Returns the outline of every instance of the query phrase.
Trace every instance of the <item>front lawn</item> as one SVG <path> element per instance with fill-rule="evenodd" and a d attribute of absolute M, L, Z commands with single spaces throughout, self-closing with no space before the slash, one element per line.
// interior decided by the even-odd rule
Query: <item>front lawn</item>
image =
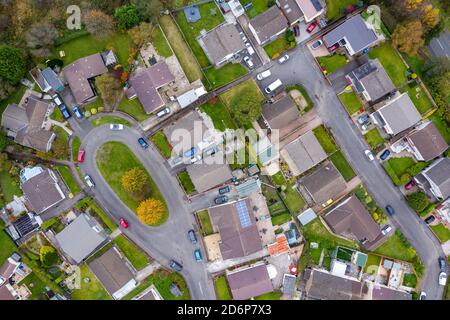
<path fill-rule="evenodd" d="M 420 86 L 415 83 L 414 84 L 405 86 L 401 91 L 402 93 L 407 92 L 418 111 L 421 115 L 425 114 L 433 108 L 433 105 L 431 101 L 425 93 Z"/>
<path fill-rule="evenodd" d="M 169 214 L 165 200 L 160 192 L 158 187 L 144 167 L 141 163 L 127 146 L 118 142 L 108 142 L 100 147 L 97 152 L 96 159 L 97 165 L 101 173 L 112 189 L 119 197 L 131 210 L 135 212 L 140 202 L 123 188 L 121 181 L 123 174 L 129 170 L 134 168 L 138 168 L 146 172 L 149 190 L 145 198 L 153 198 L 161 201 L 165 207 L 165 212 L 162 218 L 158 222 L 154 224 L 155 226 L 163 224 L 167 219 Z M 120 154 L 120 158 L 116 156 Z"/>
<path fill-rule="evenodd" d="M 337 169 L 341 174 L 345 180 L 346 182 L 350 181 L 353 177 L 357 176 L 356 175 L 354 171 L 344 156 L 341 151 L 336 151 L 338 152 L 333 153 L 329 158 L 333 163 Z"/>
<path fill-rule="evenodd" d="M 328 131 L 324 126 L 325 125 L 322 125 L 312 130 L 315 136 L 324 150 L 327 154 L 331 154 L 337 151 L 339 149 L 338 148 L 331 135 Z"/>
<path fill-rule="evenodd" d="M 141 270 L 149 264 L 149 257 L 124 236 L 120 235 L 113 240 L 113 241 L 120 249 L 126 257 L 131 263 L 135 268 L 137 270 Z"/>
<path fill-rule="evenodd" d="M 281 225 L 291 220 L 292 220 L 292 216 L 288 213 L 281 213 L 283 214 L 278 214 L 271 217 L 272 225 L 274 226 Z"/>
<path fill-rule="evenodd" d="M 111 300 L 111 298 L 100 282 L 90 270 L 84 262 L 80 267 L 80 289 L 77 289 L 72 292 L 71 297 L 72 300 Z M 90 281 L 84 281 L 88 279 Z"/>
<path fill-rule="evenodd" d="M 431 226 L 431 228 L 432 230 L 439 239 L 441 243 L 445 243 L 446 241 L 450 240 L 450 231 L 441 223 L 435 226 Z"/>
<path fill-rule="evenodd" d="M 401 58 L 397 52 L 391 44 L 387 42 L 375 48 L 370 49 L 368 56 L 372 59 L 378 58 L 396 87 L 398 87 L 407 82 L 408 80 L 405 74 L 407 68 L 403 62 Z"/>
<path fill-rule="evenodd" d="M 364 137 L 369 145 L 373 150 L 377 149 L 378 147 L 384 144 L 384 140 L 379 132 L 377 128 L 373 128 L 364 135 Z"/>
<path fill-rule="evenodd" d="M 201 19 L 193 23 L 187 21 L 183 10 L 177 12 L 177 23 L 183 33 L 185 38 L 195 55 L 202 68 L 210 65 L 210 62 L 196 38 L 201 34 L 201 30 L 209 31 L 223 22 L 224 18 L 219 8 L 214 1 L 198 5 L 201 17 Z"/>
<path fill-rule="evenodd" d="M 287 41 L 285 36 L 281 36 L 265 46 L 264 45 L 264 49 L 269 57 L 269 58 L 273 59 L 277 57 L 284 51 L 289 49 L 291 44 Z"/>
<path fill-rule="evenodd" d="M 185 169 L 177 174 L 178 179 L 182 187 L 186 193 L 187 194 L 189 195 L 195 192 L 196 192 L 195 186 L 194 185 L 190 177 L 188 172 Z"/>
<path fill-rule="evenodd" d="M 327 19 L 330 20 L 341 17 L 343 14 L 343 10 L 347 8 L 348 6 L 357 4 L 359 0 L 327 0 L 326 3 Z"/>
<path fill-rule="evenodd" d="M 150 137 L 150 139 L 155 145 L 158 149 L 162 155 L 164 157 L 167 159 L 171 157 L 172 149 L 170 145 L 166 136 L 162 130 L 158 131 Z"/>
<path fill-rule="evenodd" d="M 416 253 L 414 249 L 408 242 L 404 237 L 402 233 L 398 229 L 394 234 L 390 236 L 388 240 L 375 250 L 374 253 L 386 256 L 392 258 L 396 259 L 410 262 L 416 257 Z"/>
<path fill-rule="evenodd" d="M 159 25 L 158 27 L 155 27 L 152 33 L 152 44 L 159 55 L 166 58 L 171 56 L 174 54 L 173 53 Z"/>
<path fill-rule="evenodd" d="M 303 234 L 305 238 L 309 243 L 314 242 L 319 243 L 320 247 L 331 249 L 333 249 L 338 246 L 342 246 L 352 248 L 357 248 L 359 247 L 357 243 L 352 241 L 340 238 L 330 233 L 323 224 L 319 218 L 316 218 L 315 220 L 309 223 L 305 226 L 302 226 Z"/>
<path fill-rule="evenodd" d="M 242 7 L 251 2 L 253 4 L 252 8 L 247 11 L 246 12 L 247 16 L 251 19 L 267 10 L 271 1 L 267 0 L 240 0 Z"/>
<path fill-rule="evenodd" d="M 63 123 L 65 120 L 59 108 L 55 107 L 53 111 L 50 115 L 50 119 L 55 120 L 55 121 Z"/>
<path fill-rule="evenodd" d="M 281 187 L 281 195 L 284 201 L 292 214 L 296 214 L 305 206 L 305 202 L 301 195 L 295 187 L 295 184 L 289 181 L 286 181 L 281 171 L 272 176 L 271 177 L 272 181 L 279 187 Z"/>
<path fill-rule="evenodd" d="M 444 119 L 436 114 L 433 114 L 430 118 L 430 119 L 434 124 L 444 138 L 449 145 L 450 143 L 450 126 L 448 125 L 447 124 Z"/>
<path fill-rule="evenodd" d="M 146 113 L 142 105 L 137 98 L 130 100 L 126 97 L 123 97 L 123 98 L 118 107 L 118 110 L 126 113 L 138 121 L 141 122 L 147 119 L 150 115 Z"/>
<path fill-rule="evenodd" d="M 415 164 L 415 160 L 410 157 L 400 157 L 396 158 L 392 158 L 387 161 L 398 177 L 399 177 L 406 172 L 408 168 Z"/>
<path fill-rule="evenodd" d="M 86 211 L 89 209 L 89 214 L 95 218 L 98 218 L 105 229 L 109 229 L 110 233 L 111 232 L 115 231 L 118 227 L 104 211 L 98 207 L 96 203 L 90 198 L 84 198 L 76 204 L 76 208 Z"/>
<path fill-rule="evenodd" d="M 91 124 L 95 127 L 100 126 L 106 124 L 122 124 L 125 126 L 131 127 L 132 125 L 130 122 L 120 117 L 115 116 L 111 116 L 107 115 L 109 116 L 104 116 L 91 120 Z"/>
<path fill-rule="evenodd" d="M 203 210 L 199 212 L 198 211 L 197 216 L 201 224 L 201 228 L 203 236 L 206 236 L 214 233 L 214 232 L 210 217 L 209 216 L 208 210 Z"/>
<path fill-rule="evenodd" d="M 71 171 L 70 171 L 69 167 L 61 165 L 57 165 L 59 166 L 56 166 L 56 170 L 59 172 L 70 191 L 71 193 L 75 194 L 80 193 L 81 189 L 76 181 L 72 175 Z"/>
<path fill-rule="evenodd" d="M 276 291 L 272 292 L 266 293 L 256 297 L 253 298 L 256 300 L 280 300 L 282 293 L 278 291 Z"/>
<path fill-rule="evenodd" d="M 14 199 L 14 195 L 18 196 L 22 196 L 22 191 L 19 186 L 19 181 L 18 177 L 14 177 L 10 175 L 7 171 L 0 171 L 0 190 L 3 195 L 4 196 L 0 198 L 0 205 L 2 206 L 10 202 Z"/>
<path fill-rule="evenodd" d="M 73 139 L 72 144 L 72 161 L 77 161 L 78 152 L 81 144 L 81 139 L 77 136 L 76 135 Z"/>
<path fill-rule="evenodd" d="M 234 122 L 229 113 L 227 109 L 220 99 L 215 99 L 217 100 L 212 100 L 200 106 L 200 111 L 204 112 L 210 117 L 213 122 L 215 129 L 223 132 L 227 129 L 232 129 L 236 128 Z"/>
<path fill-rule="evenodd" d="M 360 100 L 354 91 L 350 91 L 352 92 L 346 92 L 339 94 L 339 98 L 347 110 L 350 115 L 351 115 L 357 112 L 362 108 L 362 104 Z"/>
<path fill-rule="evenodd" d="M 208 89 L 215 89 L 222 86 L 227 84 L 247 74 L 248 70 L 240 64 L 229 63 L 217 69 L 212 66 L 204 70 L 206 77 L 209 81 L 211 83 L 211 87 Z"/>
<path fill-rule="evenodd" d="M 333 54 L 328 56 L 318 57 L 318 61 L 320 65 L 328 74 L 333 72 L 341 68 L 347 64 L 347 58 L 343 55 L 337 54 Z"/>
<path fill-rule="evenodd" d="M 227 280 L 225 274 L 214 279 L 214 285 L 216 293 L 216 296 L 217 300 L 232 300 L 232 297 L 231 292 L 229 288 Z"/>
<path fill-rule="evenodd" d="M 410 273 L 406 273 L 405 275 L 404 273 L 403 281 L 402 285 L 412 288 L 416 288 L 417 284 L 417 278 L 415 274 Z"/>

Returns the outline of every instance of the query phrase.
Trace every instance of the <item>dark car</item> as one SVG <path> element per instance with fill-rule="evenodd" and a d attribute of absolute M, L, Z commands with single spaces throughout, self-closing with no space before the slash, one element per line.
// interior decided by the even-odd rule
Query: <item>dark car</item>
<path fill-rule="evenodd" d="M 446 260 L 447 259 L 442 258 L 444 257 L 439 257 L 438 259 L 440 270 L 445 271 L 446 271 L 447 267 L 447 263 L 448 264 Z"/>
<path fill-rule="evenodd" d="M 431 223 L 435 220 L 435 216 L 431 215 L 425 219 L 426 224 L 430 224 Z"/>
<path fill-rule="evenodd" d="M 196 244 L 197 242 L 197 238 L 195 234 L 195 231 L 192 229 L 188 231 L 188 235 L 190 240 L 192 244 Z"/>
<path fill-rule="evenodd" d="M 219 193 L 220 195 L 230 192 L 231 188 L 228 186 L 224 186 L 226 187 L 223 187 L 219 189 Z"/>
<path fill-rule="evenodd" d="M 58 107 L 62 114 L 64 118 L 65 119 L 67 120 L 68 119 L 72 116 L 71 115 L 68 110 L 66 106 L 63 104 L 59 105 Z"/>
<path fill-rule="evenodd" d="M 310 33 L 316 28 L 317 24 L 317 23 L 318 22 L 314 21 L 307 27 L 306 31 L 309 33 Z"/>
<path fill-rule="evenodd" d="M 365 115 L 360 116 L 357 118 L 357 122 L 361 125 L 365 124 L 366 123 L 367 123 L 370 118 L 369 114 L 365 114 Z"/>
<path fill-rule="evenodd" d="M 169 265 L 172 270 L 179 272 L 183 269 L 182 265 L 174 260 L 171 260 Z"/>
<path fill-rule="evenodd" d="M 228 197 L 225 195 L 221 195 L 223 196 L 220 196 L 214 199 L 214 203 L 217 204 L 222 204 L 228 202 Z"/>
<path fill-rule="evenodd" d="M 381 161 L 382 160 L 386 160 L 390 155 L 390 151 L 386 149 L 380 156 Z"/>
<path fill-rule="evenodd" d="M 138 142 L 141 146 L 143 149 L 147 149 L 149 146 L 147 142 L 142 138 L 140 138 L 139 137 Z"/>
<path fill-rule="evenodd" d="M 300 36 L 300 29 L 298 24 L 296 24 L 296 26 L 295 24 L 293 28 L 294 32 L 294 33 L 296 37 Z"/>
<path fill-rule="evenodd" d="M 83 117 L 83 115 L 81 111 L 78 106 L 74 106 L 73 109 L 73 111 L 75 115 L 78 119 L 82 119 Z"/>
<path fill-rule="evenodd" d="M 395 213 L 395 211 L 391 205 L 387 205 L 385 209 L 386 209 L 387 213 L 391 216 L 393 216 Z"/>

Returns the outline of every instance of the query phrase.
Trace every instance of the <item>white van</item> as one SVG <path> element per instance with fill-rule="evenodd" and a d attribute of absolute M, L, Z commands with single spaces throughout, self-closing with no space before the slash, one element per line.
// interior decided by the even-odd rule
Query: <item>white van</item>
<path fill-rule="evenodd" d="M 278 79 L 272 83 L 267 87 L 264 89 L 266 93 L 270 93 L 272 92 L 282 85 L 282 83 L 280 79 Z"/>
<path fill-rule="evenodd" d="M 248 46 L 247 49 L 248 53 L 251 55 L 252 55 L 256 52 L 255 51 L 252 46 Z"/>
<path fill-rule="evenodd" d="M 261 81 L 262 80 L 270 76 L 271 75 L 271 71 L 269 70 L 265 70 L 267 71 L 264 71 L 260 73 L 256 76 L 257 80 Z"/>

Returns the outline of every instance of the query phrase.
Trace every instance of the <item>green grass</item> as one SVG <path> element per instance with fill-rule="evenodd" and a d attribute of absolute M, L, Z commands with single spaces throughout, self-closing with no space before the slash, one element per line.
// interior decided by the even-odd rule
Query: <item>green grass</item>
<path fill-rule="evenodd" d="M 72 175 L 71 171 L 70 171 L 69 167 L 60 165 L 56 166 L 56 168 L 59 173 L 60 173 L 69 189 L 70 189 L 71 193 L 75 194 L 80 193 L 81 189 L 76 181 Z"/>
<path fill-rule="evenodd" d="M 315 136 L 324 150 L 327 154 L 331 154 L 337 151 L 339 149 L 338 148 L 331 135 L 326 128 L 322 125 L 312 130 Z"/>
<path fill-rule="evenodd" d="M 282 293 L 278 291 L 273 291 L 275 292 L 266 293 L 261 295 L 254 298 L 256 300 L 280 300 Z"/>
<path fill-rule="evenodd" d="M 343 9 L 344 9 L 350 5 L 355 4 L 359 1 L 356 0 L 327 0 L 326 3 L 327 16 L 328 20 L 333 20 L 333 19 L 341 17 L 343 15 L 342 10 Z"/>
<path fill-rule="evenodd" d="M 252 2 L 253 6 L 250 10 L 246 11 L 247 16 L 251 19 L 267 10 L 269 7 L 269 0 L 242 0 L 240 1 L 243 7 L 245 5 L 248 3 Z"/>
<path fill-rule="evenodd" d="M 100 126 L 106 124 L 122 124 L 125 126 L 131 127 L 132 125 L 130 122 L 120 117 L 114 116 L 101 116 L 103 117 L 96 118 L 96 119 L 91 121 L 91 124 L 95 127 Z"/>
<path fill-rule="evenodd" d="M 74 290 L 71 295 L 71 300 L 111 300 L 111 298 L 100 282 L 90 270 L 87 265 L 83 263 L 80 267 L 81 277 L 80 285 L 81 285 L 80 289 Z M 84 280 L 85 278 L 89 278 L 90 280 L 87 284 Z"/>
<path fill-rule="evenodd" d="M 59 108 L 55 107 L 53 111 L 50 115 L 50 119 L 63 123 L 65 120 Z"/>
<path fill-rule="evenodd" d="M 88 198 L 84 198 L 76 204 L 76 208 L 84 208 L 85 211 L 89 206 L 91 209 L 89 213 L 92 214 L 92 209 L 95 214 L 95 215 L 99 217 L 101 221 L 111 232 L 116 230 L 118 228 L 117 226 L 106 213 L 95 204 L 92 199 Z"/>
<path fill-rule="evenodd" d="M 415 160 L 410 157 L 401 157 L 397 158 L 392 158 L 387 161 L 398 177 L 399 177 L 406 172 L 408 168 L 415 164 Z"/>
<path fill-rule="evenodd" d="M 113 240 L 113 241 L 120 249 L 126 257 L 137 270 L 141 270 L 149 264 L 149 257 L 136 246 L 126 238 L 122 235 L 120 235 Z"/>
<path fill-rule="evenodd" d="M 413 288 L 416 288 L 417 284 L 417 278 L 415 274 L 410 273 L 406 273 L 405 275 L 404 273 L 403 283 L 401 283 L 405 286 Z"/>
<path fill-rule="evenodd" d="M 334 153 L 329 157 L 330 159 L 346 181 L 350 181 L 352 178 L 356 176 L 356 175 L 354 171 L 344 156 L 341 151 L 338 151 Z"/>
<path fill-rule="evenodd" d="M 395 86 L 399 87 L 400 86 L 408 81 L 405 73 L 407 69 L 401 58 L 397 52 L 390 43 L 387 42 L 375 48 L 372 48 L 369 52 L 369 57 L 372 59 L 378 58 L 393 82 Z"/>
<path fill-rule="evenodd" d="M 132 211 L 136 212 L 139 202 L 134 197 L 124 190 L 121 182 L 121 178 L 124 173 L 133 168 L 139 168 L 146 172 L 149 186 L 149 192 L 147 198 L 153 198 L 161 201 L 165 207 L 165 213 L 161 219 L 155 225 L 155 226 L 163 224 L 168 219 L 168 210 L 165 201 L 156 184 L 148 173 L 145 168 L 127 146 L 118 142 L 108 142 L 100 147 L 97 152 L 96 161 L 99 169 L 105 179 L 113 190 L 119 197 Z M 122 155 L 119 157 L 116 155 Z"/>
<path fill-rule="evenodd" d="M 283 214 L 278 214 L 274 216 L 271 217 L 272 225 L 276 226 L 277 225 L 281 225 L 291 220 L 292 220 L 292 216 L 288 213 L 281 213 Z"/>
<path fill-rule="evenodd" d="M 81 139 L 77 136 L 76 135 L 73 139 L 72 144 L 72 161 L 77 161 L 78 152 L 81 144 Z"/>
<path fill-rule="evenodd" d="M 83 57 L 97 53 L 99 53 L 107 49 L 113 49 L 120 63 L 126 66 L 132 45 L 132 41 L 126 32 L 116 32 L 108 38 L 101 40 L 95 38 L 90 35 L 83 36 L 65 43 L 55 49 L 54 57 L 59 57 L 59 51 L 63 50 L 65 52 L 65 56 L 62 60 L 66 66 L 76 60 Z"/>
<path fill-rule="evenodd" d="M 434 124 L 437 128 L 448 144 L 450 144 L 450 128 L 442 118 L 436 114 L 433 114 L 430 118 L 430 119 Z"/>
<path fill-rule="evenodd" d="M 411 86 L 408 85 L 403 88 L 402 88 L 401 92 L 408 92 L 408 94 L 420 114 L 425 114 L 433 108 L 433 105 L 431 101 L 427 96 L 420 86 L 416 84 L 415 84 Z M 416 92 L 416 88 L 420 89 L 418 90 L 420 91 Z M 416 96 L 418 93 L 418 99 Z"/>
<path fill-rule="evenodd" d="M 214 279 L 214 285 L 216 293 L 217 300 L 232 300 L 232 297 L 231 292 L 228 285 L 228 282 L 225 275 L 218 277 Z"/>
<path fill-rule="evenodd" d="M 171 16 L 167 15 L 162 15 L 159 21 L 160 25 L 166 36 L 181 66 L 189 81 L 190 82 L 203 78 L 202 72 L 195 57 L 184 40 L 182 34 L 175 23 Z"/>
<path fill-rule="evenodd" d="M 443 224 L 439 224 L 435 226 L 431 226 L 431 228 L 432 230 L 439 239 L 441 243 L 443 243 L 449 240 L 450 240 L 450 232 Z"/>
<path fill-rule="evenodd" d="M 209 216 L 208 210 L 203 210 L 199 212 L 198 211 L 197 216 L 201 225 L 201 229 L 204 236 L 206 236 L 214 233 L 214 232 L 210 217 Z"/>
<path fill-rule="evenodd" d="M 339 98 L 347 110 L 350 115 L 351 115 L 359 111 L 362 106 L 362 104 L 358 97 L 354 91 L 350 91 L 352 92 L 346 92 L 339 94 Z"/>
<path fill-rule="evenodd" d="M 118 109 L 120 111 L 122 111 L 126 113 L 138 121 L 141 122 L 147 119 L 149 116 L 145 111 L 142 105 L 137 98 L 130 100 L 128 98 L 124 97 L 120 103 Z"/>
<path fill-rule="evenodd" d="M 31 291 L 31 295 L 28 300 L 47 300 L 47 298 L 45 292 L 46 283 L 41 280 L 36 274 L 37 273 L 32 272 L 25 278 L 19 283 L 22 285 L 26 285 L 29 290 Z"/>
<path fill-rule="evenodd" d="M 190 177 L 188 172 L 185 169 L 177 174 L 178 180 L 180 181 L 181 185 L 186 193 L 187 194 L 189 195 L 195 192 L 196 190 L 194 185 Z"/>
<path fill-rule="evenodd" d="M 264 49 L 269 57 L 269 58 L 273 59 L 277 57 L 284 51 L 290 48 L 290 45 L 285 36 L 280 36 L 280 37 L 268 44 L 268 45 L 264 46 Z"/>
<path fill-rule="evenodd" d="M 369 254 L 368 257 L 365 268 L 364 272 L 372 274 L 376 274 L 377 271 L 381 261 L 381 257 L 377 255 Z"/>
<path fill-rule="evenodd" d="M 22 192 L 19 186 L 19 181 L 18 177 L 14 177 L 9 174 L 8 172 L 4 171 L 0 171 L 0 189 L 3 196 L 1 200 L 0 198 L 0 202 L 4 202 L 2 201 L 3 199 L 5 203 L 0 203 L 3 205 L 10 202 L 14 199 L 14 195 L 18 196 L 22 196 Z"/>
<path fill-rule="evenodd" d="M 343 246 L 351 248 L 358 248 L 357 243 L 352 241 L 343 239 L 335 236 L 329 232 L 323 224 L 320 219 L 316 218 L 316 219 L 304 226 L 302 228 L 305 239 L 309 242 L 315 242 L 319 243 L 319 246 L 329 249 L 333 249 L 338 246 Z"/>
<path fill-rule="evenodd" d="M 0 220 L 0 249 L 1 247 L 0 254 L 0 265 L 4 265 L 3 264 L 12 253 L 17 250 L 15 243 L 14 243 L 8 235 L 4 231 L 4 224 L 3 220 Z"/>
<path fill-rule="evenodd" d="M 219 131 L 223 132 L 227 129 L 235 129 L 236 126 L 230 114 L 224 104 L 219 100 L 214 103 L 210 101 L 204 104 L 200 107 L 200 111 L 204 112 L 210 117 L 213 122 L 215 129 L 219 130 Z"/>
<path fill-rule="evenodd" d="M 14 104 L 12 103 L 18 104 L 20 101 L 26 90 L 26 87 L 20 84 L 19 84 L 16 90 L 7 98 L 0 101 L 0 113 L 2 114 L 8 105 L 9 104 Z M 57 108 L 56 108 L 56 109 L 60 110 Z"/>
<path fill-rule="evenodd" d="M 318 61 L 321 67 L 327 71 L 327 73 L 331 73 L 341 68 L 347 64 L 347 58 L 343 55 L 336 54 L 332 54 L 332 55 L 320 57 L 319 56 Z"/>
<path fill-rule="evenodd" d="M 281 195 L 288 208 L 289 208 L 290 212 L 294 214 L 299 212 L 305 205 L 305 201 L 300 194 L 294 187 L 294 183 L 290 182 L 291 181 L 286 181 L 281 171 L 270 177 L 273 181 L 278 187 L 282 187 Z"/>
<path fill-rule="evenodd" d="M 167 159 L 171 157 L 172 149 L 165 134 L 164 134 L 162 130 L 160 130 L 150 137 L 150 139 L 155 145 L 163 156 Z"/>
<path fill-rule="evenodd" d="M 378 148 L 380 146 L 384 144 L 384 140 L 379 132 L 377 128 L 373 128 L 364 135 L 365 138 L 370 147 L 374 150 Z"/>
<path fill-rule="evenodd" d="M 160 27 L 158 26 L 156 27 L 155 27 L 152 33 L 152 43 L 156 50 L 158 54 L 165 58 L 169 57 L 173 55 L 173 53 Z"/>
<path fill-rule="evenodd" d="M 394 234 L 390 236 L 388 240 L 375 250 L 374 253 L 382 255 L 396 259 L 410 262 L 415 258 L 416 254 L 414 248 L 404 239 L 400 231 L 397 230 Z"/>
<path fill-rule="evenodd" d="M 224 18 L 220 10 L 214 1 L 208 3 L 202 4 L 198 6 L 200 12 L 201 18 L 199 21 L 192 23 L 188 22 L 185 16 L 184 11 L 177 12 L 178 16 L 177 21 L 178 25 L 183 33 L 186 40 L 193 52 L 201 66 L 202 67 L 206 67 L 210 65 L 210 63 L 206 55 L 198 42 L 196 38 L 200 35 L 201 31 L 204 30 L 208 31 L 212 29 L 224 21 Z"/>
<path fill-rule="evenodd" d="M 240 64 L 229 63 L 217 69 L 213 68 L 215 67 L 210 67 L 204 70 L 206 77 L 209 81 L 211 85 L 210 89 L 215 89 L 231 82 L 246 75 L 248 72 L 248 70 Z"/>

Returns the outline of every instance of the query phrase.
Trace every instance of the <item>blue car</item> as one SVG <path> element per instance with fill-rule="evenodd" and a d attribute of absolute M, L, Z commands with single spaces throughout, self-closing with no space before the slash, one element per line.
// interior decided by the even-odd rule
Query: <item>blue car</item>
<path fill-rule="evenodd" d="M 83 114 L 79 108 L 78 106 L 74 106 L 73 109 L 73 111 L 75 115 L 78 119 L 82 119 L 83 118 Z"/>
<path fill-rule="evenodd" d="M 58 107 L 60 110 L 64 118 L 65 119 L 67 120 L 68 119 L 72 116 L 71 115 L 68 110 L 66 106 L 63 104 L 59 105 Z"/>
<path fill-rule="evenodd" d="M 386 149 L 380 156 L 380 159 L 384 161 L 385 160 L 390 156 L 390 151 Z"/>
<path fill-rule="evenodd" d="M 149 146 L 147 142 L 142 138 L 140 138 L 139 137 L 138 142 L 141 146 L 143 149 L 147 149 Z"/>
<path fill-rule="evenodd" d="M 196 153 L 196 149 L 197 148 L 193 147 L 192 148 L 184 153 L 184 156 L 188 158 L 191 157 L 193 157 Z"/>
<path fill-rule="evenodd" d="M 201 262 L 202 260 L 202 255 L 200 249 L 196 249 L 194 252 L 194 257 L 197 262 Z"/>
<path fill-rule="evenodd" d="M 391 205 L 387 205 L 385 209 L 386 209 L 386 210 L 389 215 L 389 216 L 393 216 L 395 213 L 395 211 Z"/>

